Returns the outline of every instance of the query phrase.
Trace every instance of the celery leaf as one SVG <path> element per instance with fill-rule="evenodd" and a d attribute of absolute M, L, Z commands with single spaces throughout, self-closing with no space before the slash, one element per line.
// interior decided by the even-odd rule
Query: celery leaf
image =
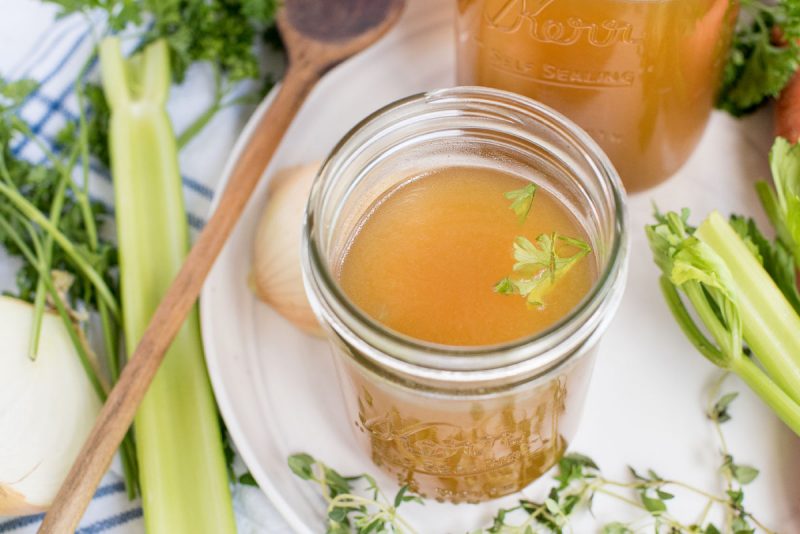
<path fill-rule="evenodd" d="M 779 240 L 794 256 L 795 265 L 800 267 L 800 144 L 792 144 L 782 138 L 777 137 L 770 152 L 770 164 L 774 188 L 762 182 L 756 185 L 762 204 L 776 231 Z"/>
<path fill-rule="evenodd" d="M 731 225 L 742 238 L 781 291 L 798 314 L 800 314 L 800 294 L 797 290 L 794 259 L 790 250 L 779 240 L 771 241 L 762 234 L 753 219 L 739 216 L 732 216 L 730 221 Z"/>

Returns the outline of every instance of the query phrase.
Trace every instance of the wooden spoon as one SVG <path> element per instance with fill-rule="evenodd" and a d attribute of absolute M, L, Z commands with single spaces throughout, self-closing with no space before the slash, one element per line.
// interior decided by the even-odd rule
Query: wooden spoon
<path fill-rule="evenodd" d="M 39 529 L 39 533 L 58 534 L 74 532 L 93 494 L 134 418 L 135 413 L 170 345 L 200 293 L 203 283 L 288 127 L 314 85 L 327 71 L 375 42 L 397 21 L 405 0 L 287 0 L 276 18 L 288 54 L 288 69 L 275 99 L 254 130 L 235 167 L 219 204 L 189 254 L 183 266 L 153 316 L 140 342 L 110 394 L 85 444 Z"/>

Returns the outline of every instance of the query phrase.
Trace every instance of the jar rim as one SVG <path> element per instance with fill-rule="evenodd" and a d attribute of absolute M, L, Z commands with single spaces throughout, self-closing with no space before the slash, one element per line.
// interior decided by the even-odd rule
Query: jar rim
<path fill-rule="evenodd" d="M 302 250 L 303 274 L 307 295 L 320 322 L 333 330 L 356 350 L 363 353 L 380 365 L 405 373 L 429 375 L 441 378 L 444 372 L 452 380 L 472 381 L 475 373 L 498 378 L 528 370 L 546 371 L 570 356 L 551 349 L 571 340 L 576 350 L 599 330 L 604 331 L 621 299 L 626 276 L 629 241 L 624 189 L 619 176 L 608 158 L 596 142 L 582 129 L 562 114 L 528 97 L 492 88 L 464 86 L 430 91 L 409 96 L 391 103 L 373 112 L 357 124 L 339 141 L 325 161 L 314 181 L 304 217 Z M 586 158 L 613 203 L 614 233 L 608 258 L 592 288 L 572 310 L 553 325 L 531 335 L 492 345 L 468 346 L 448 345 L 417 339 L 388 328 L 363 312 L 346 295 L 328 267 L 314 235 L 315 218 L 327 184 L 336 177 L 336 165 L 351 152 L 360 148 L 353 145 L 357 135 L 390 115 L 398 115 L 396 123 L 407 116 L 401 115 L 421 105 L 423 115 L 427 106 L 448 103 L 478 103 L 504 111 L 512 110 L 556 127 L 561 135 Z M 370 332 L 369 341 L 355 331 Z M 376 348 L 372 343 L 377 338 L 383 346 Z"/>

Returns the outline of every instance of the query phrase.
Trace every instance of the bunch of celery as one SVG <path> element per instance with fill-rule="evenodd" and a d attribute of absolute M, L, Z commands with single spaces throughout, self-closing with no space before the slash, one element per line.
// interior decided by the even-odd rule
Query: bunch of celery
<path fill-rule="evenodd" d="M 773 147 L 770 157 L 775 189 L 764 183 L 758 185 L 759 193 L 777 232 L 776 241 L 770 241 L 761 234 L 753 221 L 734 216 L 729 223 L 718 212 L 713 212 L 695 229 L 688 225 L 688 211 L 656 215 L 657 223 L 646 228 L 655 261 L 662 271 L 661 286 L 669 307 L 683 331 L 700 352 L 717 366 L 731 370 L 742 378 L 794 432 L 800 435 L 800 304 L 797 291 L 795 265 L 800 266 L 800 149 L 779 138 Z"/>
<path fill-rule="evenodd" d="M 132 353 L 164 293 L 179 269 L 189 248 L 189 239 L 175 139 L 165 107 L 171 81 L 168 48 L 163 40 L 156 41 L 128 60 L 123 58 L 117 38 L 105 38 L 100 46 L 102 84 L 111 112 L 109 132 L 111 165 L 114 183 L 121 286 L 123 328 L 128 354 Z M 173 343 L 137 414 L 134 425 L 146 528 L 149 533 L 205 533 L 222 534 L 235 531 L 222 439 L 213 396 L 205 369 L 197 310 L 190 315 Z"/>

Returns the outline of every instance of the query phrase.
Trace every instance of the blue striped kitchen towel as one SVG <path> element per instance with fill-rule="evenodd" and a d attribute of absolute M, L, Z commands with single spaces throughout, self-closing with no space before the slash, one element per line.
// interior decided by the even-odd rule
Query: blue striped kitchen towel
<path fill-rule="evenodd" d="M 5 0 L 0 7 L 0 74 L 9 79 L 31 78 L 40 82 L 38 89 L 28 97 L 21 109 L 20 116 L 42 140 L 46 148 L 55 149 L 54 138 L 67 122 L 77 120 L 73 81 L 91 54 L 94 35 L 90 27 L 102 28 L 103 21 L 74 16 L 55 20 L 55 7 L 33 0 Z M 252 108 L 238 108 L 224 110 L 215 118 L 214 123 L 184 148 L 180 156 L 188 221 L 194 232 L 202 228 L 225 161 Z M 118 463 L 115 461 L 99 488 L 77 532 L 81 534 L 131 534 L 144 532 L 140 502 L 127 500 Z M 186 82 L 173 90 L 169 109 L 176 131 L 180 131 L 210 103 L 213 95 L 213 76 L 202 65 L 189 70 Z M 239 533 L 288 533 L 289 529 L 263 494 L 255 488 L 237 487 L 233 493 Z M 113 210 L 113 192 L 108 171 L 100 162 L 92 162 L 90 188 L 93 197 Z M 41 515 L 0 519 L 0 533 L 25 534 L 35 532 L 41 520 Z M 46 159 L 41 146 L 21 139 L 11 148 L 15 153 L 32 162 L 41 163 Z M 13 267 L 0 250 L 0 290 L 13 288 Z M 97 76 L 97 62 L 88 65 L 90 76 Z"/>

